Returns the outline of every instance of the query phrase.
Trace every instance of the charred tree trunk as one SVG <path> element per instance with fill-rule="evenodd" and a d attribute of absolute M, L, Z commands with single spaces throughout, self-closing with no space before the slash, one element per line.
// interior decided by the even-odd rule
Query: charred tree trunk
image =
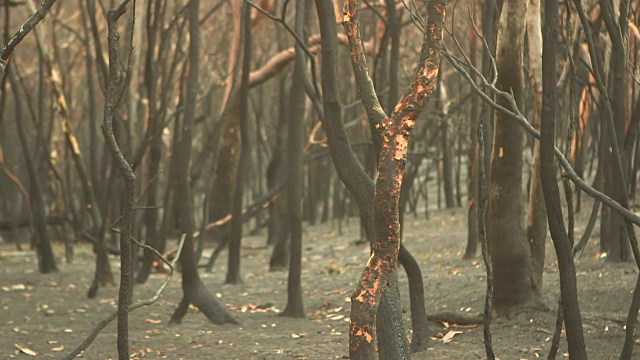
<path fill-rule="evenodd" d="M 557 256 L 560 275 L 561 302 L 564 320 L 566 325 L 567 339 L 570 357 L 572 359 L 587 359 L 586 351 L 578 301 L 576 275 L 572 253 L 572 245 L 565 228 L 560 199 L 559 189 L 556 178 L 556 171 L 554 155 L 555 134 L 556 96 L 556 45 L 558 33 L 558 9 L 557 0 L 545 0 L 545 17 L 542 64 L 543 68 L 543 99 L 541 119 L 540 154 L 540 175 L 550 230 Z"/>
<path fill-rule="evenodd" d="M 608 1 L 600 0 L 600 6 L 603 19 L 611 40 L 612 49 L 609 76 L 609 96 L 613 113 L 614 129 L 608 128 L 609 134 L 607 148 L 616 146 L 619 150 L 619 155 L 612 151 L 607 151 L 605 160 L 604 187 L 605 193 L 621 205 L 627 197 L 626 176 L 630 171 L 623 166 L 627 155 L 622 146 L 627 119 L 626 108 L 626 89 L 625 85 L 626 55 L 622 35 L 626 33 L 626 5 L 629 1 L 621 1 L 621 7 L 620 22 L 616 22 L 612 4 Z M 609 211 L 609 222 L 607 232 L 603 235 L 608 237 L 609 249 L 607 260 L 612 261 L 629 261 L 632 257 L 624 218 L 616 212 Z M 623 173 L 619 174 L 616 168 L 618 160 L 622 162 Z M 616 136 L 611 136 L 613 131 Z M 614 140 L 617 144 L 613 145 Z"/>
<path fill-rule="evenodd" d="M 145 212 L 143 219 L 143 223 L 146 229 L 146 244 L 158 250 L 160 247 L 158 243 L 158 226 L 159 216 L 156 210 L 151 209 Z M 149 152 L 148 172 L 149 176 L 155 176 L 159 173 L 162 149 L 162 142 L 159 137 L 150 143 Z M 150 274 L 153 263 L 156 259 L 156 255 L 148 249 L 144 249 L 143 254 L 143 259 L 137 274 L 136 281 L 139 284 L 145 283 Z M 158 206 L 159 183 L 157 180 L 150 183 L 147 190 L 147 206 L 152 207 Z"/>
<path fill-rule="evenodd" d="M 177 186 L 177 190 L 175 195 L 179 210 L 181 231 L 186 234 L 184 248 L 180 256 L 180 260 L 182 268 L 182 281 L 183 297 L 171 318 L 170 323 L 175 324 L 180 323 L 187 311 L 190 304 L 196 306 L 212 322 L 217 324 L 232 323 L 236 322 L 222 305 L 218 303 L 205 287 L 199 276 L 194 252 L 193 235 L 193 217 L 191 205 L 191 190 L 188 176 L 192 149 L 192 131 L 194 123 L 198 90 L 199 62 L 199 0 L 190 0 L 188 5 L 189 27 L 189 64 L 183 125 L 180 131 L 176 134 L 179 138 L 174 156 L 180 157 L 176 160 Z"/>
<path fill-rule="evenodd" d="M 478 192 L 479 188 L 478 173 L 478 135 L 476 130 L 475 132 L 477 122 L 482 121 L 479 117 L 479 99 L 476 96 L 472 97 L 469 111 L 470 125 L 470 137 L 468 153 L 467 176 L 468 197 L 467 206 L 468 222 L 467 243 L 463 259 L 471 259 L 475 258 L 477 251 L 479 239 L 478 206 Z M 476 55 L 477 39 L 475 31 L 469 29 L 469 44 L 470 60 L 474 65 L 476 62 Z"/>
<path fill-rule="evenodd" d="M 522 161 L 523 140 L 522 131 L 519 126 L 500 112 L 496 111 L 490 173 L 489 212 L 489 237 L 491 256 L 494 269 L 495 289 L 493 304 L 498 313 L 509 311 L 511 307 L 526 303 L 533 299 L 533 289 L 531 281 L 531 252 L 527 243 L 523 220 L 524 215 L 522 189 Z M 525 24 L 528 2 L 519 0 L 504 0 L 498 28 L 496 55 L 498 77 L 497 88 L 506 92 L 513 92 L 518 106 L 522 106 L 524 82 L 523 75 L 523 59 Z M 498 103 L 508 108 L 506 100 L 499 98 Z"/>
<path fill-rule="evenodd" d="M 287 206 L 287 196 L 280 196 L 269 209 L 268 240 L 268 245 L 274 245 L 269 264 L 269 271 L 282 271 L 288 268 L 289 255 L 288 252 L 289 247 L 288 242 L 290 232 L 290 228 L 286 218 Z M 282 76 L 279 85 L 279 95 L 280 99 L 279 108 L 279 116 L 276 133 L 276 145 L 272 155 L 272 159 L 267 170 L 267 177 L 268 187 L 271 188 L 282 179 L 287 178 L 287 162 L 285 161 L 287 141 L 287 132 L 289 121 L 289 97 L 290 93 L 286 85 L 287 76 Z"/>
<path fill-rule="evenodd" d="M 46 209 L 44 201 L 39 177 L 28 142 L 22 116 L 22 106 L 18 91 L 19 87 L 14 73 L 9 68 L 8 72 L 10 83 L 13 90 L 15 109 L 15 119 L 19 138 L 29 177 L 29 193 L 31 212 L 31 217 L 35 231 L 36 243 L 36 251 L 39 271 L 42 273 L 49 273 L 57 271 L 56 261 L 48 234 L 46 216 Z"/>
<path fill-rule="evenodd" d="M 124 193 L 122 197 L 122 219 L 120 223 L 120 249 L 121 271 L 118 301 L 118 321 L 117 326 L 118 332 L 117 343 L 119 360 L 130 360 L 129 337 L 129 323 L 128 316 L 132 290 L 132 249 L 131 242 L 135 186 L 136 179 L 131 165 L 124 156 L 114 134 L 113 122 L 115 111 L 118 101 L 118 92 L 121 87 L 121 80 L 118 68 L 119 57 L 118 53 L 119 37 L 116 25 L 119 18 L 125 13 L 128 0 L 126 0 L 117 8 L 107 12 L 108 29 L 109 75 L 102 127 L 103 136 L 115 164 L 123 177 L 125 185 Z"/>
<path fill-rule="evenodd" d="M 147 43 L 143 79 L 149 106 L 148 125 L 152 133 L 158 133 L 160 129 L 158 129 L 160 122 L 160 112 L 158 106 L 158 91 L 155 61 L 156 62 L 155 50 L 158 37 L 160 22 L 160 8 L 162 1 L 146 3 L 146 39 Z M 158 227 L 160 218 L 158 212 L 154 210 L 147 210 L 143 216 L 143 224 L 146 230 L 145 239 L 146 244 L 162 252 L 163 250 L 160 245 Z M 149 150 L 147 166 L 148 177 L 152 179 L 159 174 L 162 157 L 162 140 L 159 135 L 149 142 Z M 143 254 L 143 259 L 135 281 L 140 284 L 145 283 L 151 272 L 153 262 L 157 260 L 155 253 L 145 248 Z M 156 180 L 149 183 L 146 193 L 146 204 L 150 207 L 155 207 L 159 205 L 160 182 Z"/>
<path fill-rule="evenodd" d="M 209 221 L 215 221 L 223 218 L 232 211 L 233 196 L 235 188 L 236 168 L 238 160 L 239 150 L 239 119 L 238 108 L 231 104 L 231 108 L 226 119 L 218 156 L 218 161 L 215 178 L 211 186 L 211 199 L 209 213 Z"/>
<path fill-rule="evenodd" d="M 306 97 L 303 85 L 306 69 L 306 59 L 302 47 L 296 43 L 296 57 L 292 79 L 291 94 L 289 98 L 289 107 L 288 146 L 287 152 L 288 172 L 287 197 L 288 226 L 290 227 L 290 247 L 289 272 L 287 289 L 288 295 L 286 307 L 281 314 L 282 316 L 297 317 L 304 317 L 304 310 L 301 283 L 302 227 L 303 151 L 305 104 Z M 308 0 L 296 0 L 296 9 L 295 31 L 299 34 L 304 34 Z"/>
<path fill-rule="evenodd" d="M 418 263 L 403 244 L 399 250 L 398 259 L 400 263 L 404 268 L 408 278 L 409 286 L 409 296 L 413 331 L 411 345 L 410 343 L 411 352 L 421 352 L 427 350 L 429 336 L 426 310 L 424 304 L 425 299 L 422 273 Z"/>
<path fill-rule="evenodd" d="M 240 255 L 242 236 L 242 214 L 244 183 L 250 160 L 249 119 L 248 111 L 249 105 L 249 77 L 251 61 L 251 29 L 250 8 L 248 4 L 243 2 L 242 8 L 243 16 L 242 22 L 243 28 L 242 34 L 244 47 L 243 53 L 242 74 L 240 86 L 239 103 L 239 120 L 240 140 L 241 144 L 238 165 L 236 174 L 232 206 L 231 230 L 229 236 L 228 268 L 226 276 L 225 283 L 230 284 L 238 284 L 242 282 L 240 267 Z"/>

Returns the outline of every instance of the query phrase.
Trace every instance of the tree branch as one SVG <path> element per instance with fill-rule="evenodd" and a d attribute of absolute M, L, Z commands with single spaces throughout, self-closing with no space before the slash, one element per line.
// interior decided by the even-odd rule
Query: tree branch
<path fill-rule="evenodd" d="M 539 140 L 540 134 L 529 122 L 525 116 L 519 111 L 511 94 L 497 89 L 474 67 L 467 62 L 461 65 L 460 60 L 455 58 L 446 47 L 443 47 L 442 54 L 450 63 L 465 79 L 470 85 L 473 91 L 480 96 L 482 100 L 494 109 L 504 113 L 519 124 L 530 135 Z M 633 224 L 640 226 L 640 217 L 606 195 L 589 185 L 577 174 L 563 154 L 557 147 L 554 147 L 554 154 L 565 172 L 563 175 L 569 178 L 575 185 L 586 193 L 602 202 L 618 213 Z M 511 110 L 498 104 L 479 87 L 481 86 L 487 88 L 493 93 L 508 100 Z M 479 76 L 481 82 L 480 86 L 475 83 L 465 67 L 469 68 Z"/>
<path fill-rule="evenodd" d="M 351 61 L 356 81 L 356 85 L 361 97 L 363 105 L 369 119 L 370 123 L 377 124 L 381 123 L 387 116 L 382 107 L 375 91 L 374 85 L 369 73 L 367 62 L 364 50 L 364 45 L 361 37 L 359 23 L 359 13 L 360 5 L 359 1 L 345 0 L 343 8 L 344 15 L 343 18 L 343 25 L 347 34 L 350 51 Z"/>
<path fill-rule="evenodd" d="M 50 8 L 55 4 L 56 0 L 46 0 L 41 3 L 39 8 L 19 29 L 0 53 L 0 79 L 4 78 L 6 68 L 8 64 L 10 56 L 16 47 L 26 36 L 44 17 Z"/>

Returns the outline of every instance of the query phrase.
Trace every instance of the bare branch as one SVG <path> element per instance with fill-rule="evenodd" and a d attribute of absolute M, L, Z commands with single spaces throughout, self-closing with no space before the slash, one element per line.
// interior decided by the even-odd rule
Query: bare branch
<path fill-rule="evenodd" d="M 345 1 L 343 23 L 349 42 L 351 61 L 358 89 L 365 109 L 370 122 L 374 124 L 378 124 L 384 121 L 388 117 L 381 105 L 371 78 L 369 72 L 359 25 L 359 1 Z"/>
<path fill-rule="evenodd" d="M 512 94 L 498 90 L 495 86 L 488 82 L 484 76 L 480 76 L 481 86 L 477 85 L 464 67 L 468 67 L 477 71 L 477 69 L 469 64 L 461 65 L 449 51 L 445 46 L 442 51 L 443 56 L 447 58 L 453 67 L 465 78 L 472 88 L 485 102 L 494 109 L 504 113 L 517 122 L 530 135 L 539 140 L 540 134 L 529 122 L 523 114 L 519 111 Z M 633 224 L 640 226 L 640 216 L 629 210 L 603 193 L 597 190 L 588 184 L 578 175 L 560 150 L 556 147 L 554 153 L 560 164 L 565 171 L 564 176 L 568 177 L 575 185 L 586 193 L 600 201 L 601 201 Z M 488 95 L 479 86 L 486 87 L 493 93 L 504 98 L 509 102 L 511 109 L 508 109 L 498 104 Z"/>
<path fill-rule="evenodd" d="M 26 36 L 44 17 L 50 8 L 55 4 L 56 0 L 44 0 L 37 11 L 25 22 L 2 50 L 0 53 L 0 79 L 4 78 L 6 68 L 8 64 L 10 56 L 16 47 Z"/>
<path fill-rule="evenodd" d="M 250 0 L 245 0 L 248 4 L 254 8 L 262 13 L 270 19 L 276 22 L 281 24 L 294 38 L 296 42 L 301 48 L 305 53 L 309 59 L 311 63 L 312 83 L 316 94 L 320 94 L 319 88 L 317 84 L 317 77 L 315 69 L 316 68 L 314 56 L 298 33 L 292 29 L 284 20 L 284 15 L 280 18 L 274 16 Z"/>

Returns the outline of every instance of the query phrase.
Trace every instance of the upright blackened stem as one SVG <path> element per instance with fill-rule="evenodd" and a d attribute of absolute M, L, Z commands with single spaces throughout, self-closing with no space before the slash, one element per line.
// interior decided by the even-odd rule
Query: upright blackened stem
<path fill-rule="evenodd" d="M 132 276 L 131 251 L 131 230 L 133 218 L 133 212 L 135 185 L 136 178 L 130 165 L 121 152 L 113 131 L 113 122 L 115 110 L 119 99 L 121 84 L 118 68 L 118 48 L 119 36 L 116 25 L 117 21 L 126 11 L 129 0 L 125 0 L 117 9 L 110 10 L 107 15 L 108 27 L 109 73 L 107 92 L 105 102 L 104 115 L 102 130 L 108 149 L 124 179 L 125 185 L 125 191 L 122 201 L 122 219 L 120 223 L 121 276 L 118 303 L 118 336 L 117 343 L 119 360 L 130 360 L 129 352 L 128 329 L 128 314 L 131 297 Z"/>
<path fill-rule="evenodd" d="M 568 347 L 571 359 L 587 359 L 577 294 L 576 274 L 572 254 L 572 245 L 569 240 L 563 218 L 558 184 L 556 178 L 556 169 L 554 161 L 554 156 L 556 101 L 556 85 L 557 81 L 556 66 L 556 51 L 558 20 L 558 9 L 557 0 L 545 0 L 545 21 L 543 29 L 543 56 L 542 60 L 543 74 L 543 97 L 540 140 L 541 179 L 550 231 L 556 252 L 560 276 L 561 303 L 566 326 Z"/>
<path fill-rule="evenodd" d="M 485 217 L 488 203 L 487 196 L 487 176 L 485 157 L 484 125 L 483 123 L 484 117 L 482 117 L 479 123 L 477 132 L 478 142 L 478 162 L 480 186 L 479 187 L 477 214 L 478 218 L 478 224 L 482 249 L 482 253 L 487 273 L 487 287 L 484 307 L 483 328 L 483 336 L 486 354 L 488 360 L 495 360 L 495 356 L 492 344 L 492 337 L 490 327 L 492 307 L 493 287 L 493 266 L 491 261 L 489 245 L 487 235 L 486 222 Z"/>

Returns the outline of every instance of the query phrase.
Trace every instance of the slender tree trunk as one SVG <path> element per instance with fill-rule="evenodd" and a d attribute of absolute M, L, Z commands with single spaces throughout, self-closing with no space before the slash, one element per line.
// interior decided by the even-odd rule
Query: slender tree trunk
<path fill-rule="evenodd" d="M 19 138 L 27 169 L 29 176 L 29 194 L 31 210 L 31 216 L 35 230 L 36 244 L 36 249 L 39 272 L 46 273 L 56 272 L 57 268 L 55 258 L 48 234 L 46 219 L 46 210 L 39 178 L 29 145 L 24 127 L 24 119 L 22 115 L 22 106 L 18 92 L 19 86 L 14 73 L 8 68 L 9 81 L 13 90 L 15 109 L 15 117 Z"/>
<path fill-rule="evenodd" d="M 122 199 L 122 219 L 120 225 L 121 274 L 120 278 L 118 302 L 118 333 L 117 344 L 119 360 L 129 360 L 129 323 L 128 316 L 132 290 L 132 265 L 131 242 L 135 185 L 136 178 L 131 165 L 124 156 L 114 134 L 113 123 L 115 111 L 118 101 L 118 90 L 122 87 L 118 67 L 119 58 L 118 54 L 119 36 L 117 29 L 117 21 L 125 12 L 129 0 L 125 0 L 119 7 L 111 10 L 107 13 L 108 29 L 109 71 L 108 85 L 105 102 L 102 130 L 105 141 L 115 163 L 124 179 L 125 189 Z"/>
<path fill-rule="evenodd" d="M 470 124 L 470 137 L 468 153 L 467 176 L 468 197 L 467 206 L 468 222 L 467 243 L 463 259 L 472 259 L 476 256 L 479 237 L 479 227 L 477 211 L 478 207 L 478 191 L 479 187 L 478 174 L 478 135 L 476 130 L 475 132 L 477 122 L 482 120 L 479 117 L 479 97 L 473 96 L 470 101 L 471 101 L 469 112 Z M 470 60 L 474 65 L 477 62 L 476 57 L 477 50 L 476 49 L 478 40 L 474 30 L 469 29 L 469 46 Z"/>
<path fill-rule="evenodd" d="M 67 98 L 63 90 L 63 84 L 58 72 L 54 71 L 54 59 L 52 59 L 41 29 L 36 29 L 35 33 L 38 38 L 38 49 L 53 89 L 57 101 L 58 115 L 62 131 L 65 137 L 66 144 L 79 177 L 83 192 L 85 205 L 89 212 L 92 222 L 92 230 L 90 235 L 96 237 L 94 249 L 96 256 L 96 264 L 95 277 L 89 289 L 87 297 L 91 298 L 95 297 L 100 286 L 112 285 L 114 282 L 104 242 L 105 220 L 102 215 L 95 191 L 96 185 L 87 171 L 83 160 L 78 141 L 71 129 Z M 92 133 L 89 138 L 94 140 L 90 146 L 95 150 L 96 138 L 95 119 L 91 119 L 90 126 Z M 90 97 L 93 92 L 89 90 Z M 92 109 L 90 113 L 96 111 Z"/>
<path fill-rule="evenodd" d="M 484 4 L 482 11 L 482 32 L 487 42 L 490 51 L 484 51 L 482 58 L 482 73 L 484 77 L 488 79 L 494 77 L 493 66 L 496 53 L 497 22 L 500 9 L 497 1 L 491 1 Z M 482 128 L 485 147 L 485 163 L 479 166 L 484 166 L 487 171 L 486 176 L 487 184 L 491 184 L 491 156 L 493 148 L 493 132 L 495 119 L 494 112 L 486 106 L 483 111 L 484 115 L 480 122 L 484 123 Z M 486 223 L 487 236 L 489 236 L 490 230 L 490 222 Z"/>
<path fill-rule="evenodd" d="M 234 99 L 234 89 L 236 85 L 236 79 L 241 43 L 241 6 L 244 2 L 240 0 L 232 0 L 231 4 L 232 8 L 233 32 L 230 42 L 229 57 L 227 65 L 227 77 L 225 90 L 222 101 L 224 113 L 226 105 L 230 107 L 227 115 L 221 114 L 225 121 L 225 125 L 219 150 L 213 149 L 219 152 L 215 178 L 212 185 L 211 206 L 209 213 L 211 221 L 219 220 L 233 211 L 233 198 L 235 194 L 234 179 L 237 179 L 237 165 L 239 153 L 240 132 L 239 128 L 240 116 L 237 106 L 238 99 Z"/>
<path fill-rule="evenodd" d="M 242 25 L 243 23 L 243 30 L 242 34 L 244 47 L 243 54 L 243 63 L 239 100 L 239 121 L 240 139 L 241 145 L 233 195 L 231 228 L 229 236 L 228 268 L 226 276 L 225 283 L 230 284 L 238 284 L 242 282 L 240 268 L 240 254 L 242 235 L 242 213 L 244 184 L 250 158 L 249 121 L 248 115 L 249 99 L 249 78 L 251 59 L 251 28 L 250 9 L 248 4 L 243 2 L 242 8 L 243 14 Z"/>
<path fill-rule="evenodd" d="M 212 322 L 217 324 L 232 323 L 237 323 L 226 310 L 207 290 L 199 276 L 193 246 L 193 217 L 191 203 L 191 193 L 190 182 L 188 178 L 192 147 L 192 133 L 196 111 L 196 103 L 198 91 L 199 63 L 199 21 L 198 17 L 199 9 L 199 0 L 190 0 L 188 7 L 189 27 L 189 69 L 188 73 L 183 126 L 176 135 L 179 139 L 176 143 L 176 150 L 174 154 L 180 158 L 176 160 L 177 186 L 175 195 L 179 211 L 181 231 L 185 234 L 184 248 L 180 258 L 182 269 L 182 281 L 183 297 L 171 318 L 170 323 L 179 324 L 187 311 L 190 304 L 196 306 Z"/>
<path fill-rule="evenodd" d="M 549 226 L 557 256 L 560 275 L 561 305 L 566 326 L 567 337 L 570 359 L 587 359 L 586 351 L 578 301 L 575 267 L 573 261 L 571 240 L 569 239 L 565 228 L 560 199 L 559 189 L 556 178 L 556 170 L 554 154 L 555 135 L 556 95 L 556 47 L 558 32 L 558 9 L 557 0 L 545 0 L 545 19 L 542 62 L 543 70 L 543 99 L 541 119 L 540 154 L 540 174 L 545 203 L 547 211 Z"/>
<path fill-rule="evenodd" d="M 448 209 L 455 207 L 454 188 L 453 163 L 453 153 L 455 145 L 450 138 L 450 118 L 448 114 L 448 108 L 445 103 L 447 96 L 446 87 L 441 75 L 438 79 L 438 86 L 435 91 L 437 99 L 434 103 L 436 106 L 436 111 L 440 113 L 439 135 L 441 150 L 441 165 L 440 169 L 442 185 L 442 189 L 444 193 L 445 207 Z"/>
<path fill-rule="evenodd" d="M 213 183 L 211 185 L 211 198 L 209 214 L 209 221 L 214 221 L 222 219 L 232 211 L 233 196 L 235 192 L 235 183 L 234 181 L 237 177 L 237 163 L 240 150 L 238 146 L 240 141 L 239 132 L 239 116 L 237 107 L 231 104 L 232 108 L 230 109 L 226 118 L 219 151 L 217 168 Z"/>
<path fill-rule="evenodd" d="M 289 249 L 288 242 L 290 231 L 289 223 L 286 218 L 287 206 L 287 196 L 280 196 L 269 208 L 268 244 L 274 246 L 270 259 L 269 267 L 269 271 L 274 271 L 287 270 L 289 258 L 288 249 Z M 287 178 L 287 162 L 285 161 L 286 151 L 288 122 L 289 116 L 289 97 L 290 93 L 286 85 L 287 76 L 282 76 L 279 85 L 279 116 L 276 131 L 276 144 L 273 152 L 271 161 L 267 170 L 267 177 L 268 187 L 271 188 L 282 179 Z"/>
<path fill-rule="evenodd" d="M 539 297 L 542 295 L 543 276 L 547 230 L 546 210 L 539 176 L 540 162 L 540 141 L 534 141 L 533 155 L 531 163 L 531 182 L 529 190 L 529 200 L 526 227 L 527 238 L 531 254 L 531 277 L 534 294 Z M 529 58 L 529 81 L 533 97 L 533 119 L 532 124 L 536 129 L 540 129 L 540 121 L 542 101 L 542 66 L 541 62 L 542 52 L 541 16 L 540 11 L 540 0 L 529 0 L 529 8 L 527 14 L 527 27 Z"/>
<path fill-rule="evenodd" d="M 387 98 L 386 111 L 391 112 L 398 100 L 399 94 L 399 81 L 398 77 L 399 65 L 400 41 L 401 29 L 399 15 L 396 9 L 396 0 L 385 0 L 385 6 L 387 18 L 387 30 L 390 42 L 388 69 L 388 80 L 389 92 Z"/>
<path fill-rule="evenodd" d="M 147 47 L 145 55 L 143 76 L 148 104 L 148 126 L 152 133 L 157 133 L 161 121 L 158 106 L 158 94 L 155 50 L 158 37 L 158 29 L 161 17 L 159 11 L 162 1 L 146 3 L 146 37 Z M 158 228 L 160 217 L 157 210 L 147 210 L 143 216 L 143 224 L 146 230 L 145 243 L 157 250 L 163 251 L 160 245 Z M 159 174 L 162 157 L 162 139 L 159 135 L 149 142 L 149 152 L 147 162 L 148 177 L 152 179 Z M 156 257 L 155 253 L 145 248 L 143 254 L 143 259 L 136 278 L 137 284 L 145 283 L 149 276 Z M 156 180 L 150 182 L 146 191 L 146 206 L 155 207 L 159 205 L 160 181 Z"/>
<path fill-rule="evenodd" d="M 291 94 L 289 98 L 289 115 L 287 161 L 288 165 L 287 202 L 288 224 L 291 230 L 289 272 L 287 289 L 288 293 L 287 304 L 281 315 L 292 317 L 304 317 L 304 311 L 301 282 L 302 234 L 302 205 L 303 175 L 303 148 L 305 108 L 306 95 L 303 86 L 306 69 L 306 59 L 302 47 L 296 43 L 296 59 L 292 79 Z M 306 15 L 308 0 L 296 0 L 296 11 L 295 32 L 303 36 L 307 17 Z"/>
<path fill-rule="evenodd" d="M 627 123 L 625 74 L 626 70 L 626 55 L 621 34 L 626 34 L 626 5 L 629 1 L 621 1 L 621 23 L 616 22 L 611 2 L 602 0 L 600 4 L 603 19 L 611 40 L 612 51 L 611 55 L 609 77 L 609 97 L 612 104 L 614 129 L 607 129 L 613 131 L 617 140 L 622 164 L 625 164 L 627 155 L 622 144 L 624 140 L 625 128 Z M 609 228 L 606 234 L 609 238 L 609 252 L 606 260 L 613 261 L 631 261 L 631 253 L 629 245 L 629 239 L 625 225 L 625 220 L 616 212 L 609 212 Z M 616 170 L 615 165 L 618 160 L 614 152 L 608 150 L 605 162 L 607 170 L 604 174 L 604 180 L 605 192 L 620 204 L 626 196 L 627 187 L 620 185 L 626 183 L 626 176 L 629 172 L 628 168 L 623 168 L 623 176 L 622 183 Z M 614 140 L 609 138 L 610 142 Z"/>

